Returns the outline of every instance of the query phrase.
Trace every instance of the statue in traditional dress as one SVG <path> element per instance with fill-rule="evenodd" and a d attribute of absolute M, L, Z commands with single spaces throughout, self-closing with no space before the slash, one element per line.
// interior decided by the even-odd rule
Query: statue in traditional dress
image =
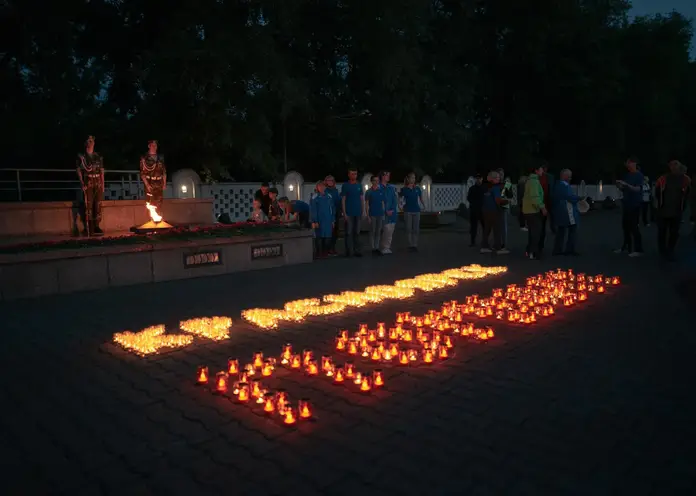
<path fill-rule="evenodd" d="M 87 236 L 102 235 L 103 233 L 99 225 L 102 217 L 101 204 L 103 198 L 105 185 L 104 176 L 103 158 L 99 154 L 94 151 L 95 144 L 95 140 L 94 136 L 88 136 L 85 145 L 85 153 L 78 154 L 77 165 L 77 173 L 80 180 L 84 198 L 84 231 Z"/>
<path fill-rule="evenodd" d="M 146 198 L 146 202 L 156 207 L 158 215 L 162 215 L 161 206 L 162 208 L 164 190 L 166 186 L 166 170 L 163 156 L 158 153 L 158 140 L 150 140 L 148 143 L 148 153 L 140 158 L 140 173 L 144 186 Z"/>

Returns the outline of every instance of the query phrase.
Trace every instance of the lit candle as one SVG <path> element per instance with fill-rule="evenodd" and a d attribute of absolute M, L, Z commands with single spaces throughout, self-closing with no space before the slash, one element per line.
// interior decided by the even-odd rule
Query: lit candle
<path fill-rule="evenodd" d="M 216 384 L 215 389 L 218 394 L 223 394 L 227 392 L 228 380 L 228 376 L 226 372 L 223 371 L 216 374 Z"/>
<path fill-rule="evenodd" d="M 376 368 L 373 372 L 373 384 L 376 388 L 384 386 L 384 378 L 382 370 Z"/>
<path fill-rule="evenodd" d="M 453 343 L 450 335 L 445 335 L 443 340 L 444 344 L 447 348 L 453 348 Z"/>
<path fill-rule="evenodd" d="M 370 330 L 368 331 L 367 340 L 370 342 L 375 342 L 377 339 L 377 335 L 375 330 Z"/>
<path fill-rule="evenodd" d="M 274 368 L 272 361 L 268 360 L 266 360 L 263 365 L 262 370 L 262 376 L 266 377 L 270 377 L 272 375 Z"/>
<path fill-rule="evenodd" d="M 333 364 L 329 364 L 324 370 L 326 376 L 329 377 L 333 377 L 335 373 L 335 367 Z"/>
<path fill-rule="evenodd" d="M 360 385 L 360 391 L 366 393 L 370 391 L 371 389 L 371 382 L 369 377 L 365 376 L 363 376 Z"/>
<path fill-rule="evenodd" d="M 249 384 L 247 383 L 240 383 L 238 387 L 238 391 L 237 398 L 239 402 L 245 403 L 249 401 L 250 397 Z"/>
<path fill-rule="evenodd" d="M 347 341 L 349 338 L 349 334 L 348 330 L 344 329 L 340 329 L 342 330 L 339 330 L 338 336 L 345 341 Z"/>
<path fill-rule="evenodd" d="M 391 343 L 389 346 L 389 351 L 393 358 L 397 356 L 399 351 L 399 347 L 397 343 Z"/>
<path fill-rule="evenodd" d="M 288 343 L 283 346 L 283 350 L 281 354 L 281 362 L 283 365 L 287 365 L 291 361 L 293 353 L 292 352 L 292 345 Z"/>
<path fill-rule="evenodd" d="M 199 366 L 197 370 L 197 377 L 196 382 L 199 384 L 207 384 L 208 382 L 209 375 L 208 371 L 208 367 L 204 366 Z"/>
<path fill-rule="evenodd" d="M 319 371 L 318 366 L 315 359 L 314 361 L 313 359 L 309 361 L 309 362 L 306 369 L 308 374 L 308 375 L 312 376 L 317 375 Z"/>
<path fill-rule="evenodd" d="M 433 362 L 433 355 L 432 350 L 428 349 L 425 349 L 423 353 L 423 362 L 427 364 L 429 364 Z"/>
<path fill-rule="evenodd" d="M 273 393 L 266 393 L 264 396 L 264 412 L 269 413 L 269 414 L 274 412 L 275 410 L 274 401 L 274 397 Z"/>
<path fill-rule="evenodd" d="M 356 355 L 358 352 L 358 343 L 357 343 L 353 340 L 351 340 L 348 345 L 348 353 L 351 355 Z"/>
<path fill-rule="evenodd" d="M 233 359 L 229 358 L 228 361 L 227 370 L 229 375 L 235 375 L 239 373 L 239 363 L 238 359 Z"/>
<path fill-rule="evenodd" d="M 413 332 L 411 329 L 407 329 L 403 331 L 402 338 L 404 342 L 411 342 L 413 339 Z"/>
<path fill-rule="evenodd" d="M 363 358 L 367 358 L 370 356 L 371 352 L 371 348 L 370 346 L 366 346 L 362 348 L 361 355 Z"/>
<path fill-rule="evenodd" d="M 264 363 L 263 358 L 263 353 L 259 351 L 255 353 L 254 352 L 253 366 L 256 370 L 262 368 Z"/>
<path fill-rule="evenodd" d="M 408 353 L 408 357 L 410 362 L 414 362 L 418 360 L 418 352 L 415 350 L 409 350 Z"/>
<path fill-rule="evenodd" d="M 299 415 L 300 419 L 304 419 L 304 420 L 308 419 L 312 417 L 312 412 L 310 402 L 309 400 L 305 398 L 298 401 L 298 407 Z"/>
<path fill-rule="evenodd" d="M 353 378 L 355 373 L 354 364 L 351 362 L 346 362 L 344 365 L 345 374 L 346 378 Z"/>
<path fill-rule="evenodd" d="M 313 354 L 311 350 L 307 349 L 303 350 L 302 360 L 303 366 L 307 367 L 309 363 L 313 358 Z"/>
<path fill-rule="evenodd" d="M 345 372 L 343 368 L 340 367 L 335 369 L 334 382 L 337 383 L 343 383 L 344 381 L 345 376 Z"/>
<path fill-rule="evenodd" d="M 365 323 L 361 323 L 359 326 L 359 331 L 360 335 L 366 335 L 368 332 L 368 325 Z"/>
<path fill-rule="evenodd" d="M 364 348 L 369 346 L 369 342 L 368 341 L 367 336 L 361 336 L 360 339 L 359 344 L 360 348 Z"/>
<path fill-rule="evenodd" d="M 321 357 L 321 365 L 322 371 L 326 371 L 332 364 L 331 356 L 325 355 Z"/>
<path fill-rule="evenodd" d="M 444 345 L 440 345 L 439 348 L 439 354 L 438 352 L 439 359 L 444 360 L 449 358 L 449 353 L 448 348 Z"/>
<path fill-rule="evenodd" d="M 346 341 L 340 336 L 336 338 L 336 344 L 335 349 L 338 351 L 344 351 L 346 348 Z"/>
<path fill-rule="evenodd" d="M 362 374 L 359 372 L 355 372 L 353 381 L 356 385 L 360 385 L 362 382 Z"/>
<path fill-rule="evenodd" d="M 371 359 L 374 361 L 378 361 L 381 359 L 381 355 L 379 350 L 378 347 L 374 347 L 371 353 Z"/>
<path fill-rule="evenodd" d="M 301 368 L 302 364 L 301 356 L 298 354 L 296 354 L 292 356 L 291 363 L 291 368 L 296 369 Z"/>
<path fill-rule="evenodd" d="M 297 419 L 294 411 L 293 408 L 286 408 L 284 411 L 284 421 L 283 421 L 285 425 L 294 425 L 297 421 Z"/>
<path fill-rule="evenodd" d="M 409 357 L 407 351 L 403 350 L 401 351 L 400 351 L 398 356 L 399 364 L 402 365 L 408 365 L 409 363 Z"/>

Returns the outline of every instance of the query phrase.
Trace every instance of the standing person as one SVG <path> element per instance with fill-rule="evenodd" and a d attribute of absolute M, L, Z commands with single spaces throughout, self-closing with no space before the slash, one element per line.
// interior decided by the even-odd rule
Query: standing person
<path fill-rule="evenodd" d="M 339 222 L 342 212 L 342 201 L 341 196 L 336 186 L 335 176 L 329 175 L 324 180 L 326 187 L 326 193 L 330 195 L 334 201 L 334 209 L 335 219 L 333 225 L 333 229 L 331 238 L 329 242 L 328 253 L 331 257 L 337 255 L 336 247 L 338 236 L 339 226 Z"/>
<path fill-rule="evenodd" d="M 415 173 L 411 173 L 406 176 L 404 186 L 401 188 L 400 195 L 404 200 L 404 205 L 403 209 L 409 246 L 409 251 L 414 252 L 418 252 L 418 246 L 421 209 L 425 209 L 422 199 L 422 190 L 416 183 L 416 177 Z"/>
<path fill-rule="evenodd" d="M 576 256 L 576 236 L 579 219 L 578 203 L 582 199 L 573 193 L 570 184 L 572 177 L 572 171 L 565 169 L 559 173 L 559 181 L 556 182 L 553 192 L 553 203 L 551 207 L 554 212 L 551 216 L 556 228 L 555 239 L 553 251 L 553 255 L 567 255 Z"/>
<path fill-rule="evenodd" d="M 269 208 L 268 213 L 268 217 L 270 221 L 278 221 L 282 218 L 283 213 L 278 200 L 278 189 L 274 187 L 269 189 L 268 193 L 271 202 Z"/>
<path fill-rule="evenodd" d="M 510 178 L 506 177 L 502 186 L 501 196 L 508 201 L 502 204 L 501 205 L 502 209 L 500 217 L 501 219 L 501 232 L 502 248 L 506 248 L 508 231 L 508 219 L 510 207 L 510 201 L 515 197 L 512 188 L 512 184 Z M 498 172 L 501 183 L 505 177 L 503 169 L 499 169 Z"/>
<path fill-rule="evenodd" d="M 84 231 L 87 236 L 99 236 L 104 234 L 99 225 L 102 217 L 101 203 L 103 196 L 105 187 L 103 159 L 99 154 L 95 152 L 95 136 L 88 136 L 85 142 L 85 153 L 78 154 L 77 163 L 77 174 L 79 178 L 83 194 L 84 204 Z"/>
<path fill-rule="evenodd" d="M 346 256 L 362 257 L 359 237 L 362 218 L 365 216 L 365 207 L 363 199 L 363 191 L 362 186 L 357 179 L 358 174 L 356 169 L 352 168 L 348 170 L 348 181 L 342 184 L 341 192 L 342 202 L 342 211 L 345 222 L 345 236 Z"/>
<path fill-rule="evenodd" d="M 543 173 L 539 175 L 539 181 L 542 187 L 544 195 L 543 199 L 546 205 L 552 205 L 553 200 L 552 195 L 554 187 L 554 177 L 548 173 L 548 163 L 544 162 L 542 166 L 543 168 Z M 542 215 L 542 227 L 540 233 L 539 242 L 540 250 L 539 254 L 542 254 L 545 244 L 547 223 L 550 224 L 551 231 L 555 233 L 555 227 L 552 220 L 548 218 L 553 216 L 553 212 L 548 212 L 548 215 Z"/>
<path fill-rule="evenodd" d="M 537 166 L 531 170 L 526 182 L 522 207 L 528 231 L 528 240 L 526 252 L 529 259 L 539 259 L 543 251 L 543 247 L 541 243 L 541 235 L 547 213 L 544 197 L 544 191 L 540 179 L 544 172 L 544 166 Z"/>
<path fill-rule="evenodd" d="M 163 155 L 158 153 L 158 140 L 150 140 L 148 143 L 148 153 L 140 157 L 140 175 L 143 182 L 146 198 L 146 202 L 155 207 L 159 215 L 162 215 L 163 192 L 166 187 L 167 174 Z"/>
<path fill-rule="evenodd" d="M 310 219 L 312 227 L 315 231 L 315 252 L 317 258 L 326 258 L 329 248 L 335 220 L 335 215 L 334 210 L 335 206 L 335 202 L 332 196 L 326 193 L 326 187 L 324 181 L 319 181 L 316 186 L 316 194 L 311 201 L 310 208 Z"/>
<path fill-rule="evenodd" d="M 370 240 L 373 255 L 381 255 L 380 246 L 384 215 L 385 215 L 385 206 L 384 191 L 380 186 L 380 181 L 378 176 L 371 176 L 371 186 L 365 194 L 366 209 L 368 213 L 370 225 Z"/>
<path fill-rule="evenodd" d="M 398 217 L 398 195 L 393 185 L 389 184 L 390 178 L 390 171 L 382 171 L 380 174 L 380 188 L 384 191 L 385 213 L 385 218 L 382 233 L 380 250 L 383 255 L 392 254 L 391 247 L 393 234 Z"/>
<path fill-rule="evenodd" d="M 650 227 L 650 220 L 653 216 L 651 211 L 652 199 L 652 189 L 650 184 L 650 180 L 648 177 L 644 177 L 644 181 L 641 187 L 642 200 L 641 207 L 641 214 L 643 225 L 646 227 Z"/>
<path fill-rule="evenodd" d="M 641 256 L 643 252 L 642 239 L 639 226 L 640 212 L 642 200 L 642 186 L 644 182 L 643 174 L 638 169 L 638 161 L 634 158 L 629 158 L 625 164 L 627 172 L 623 180 L 617 181 L 617 185 L 623 193 L 622 208 L 622 219 L 623 243 L 620 249 L 615 250 L 616 254 L 628 253 L 630 257 L 636 257 Z"/>
<path fill-rule="evenodd" d="M 674 253 L 678 239 L 680 226 L 688 201 L 691 188 L 691 180 L 684 172 L 683 165 L 678 161 L 674 160 L 669 162 L 669 173 L 658 178 L 656 185 L 658 234 L 658 247 L 660 256 L 668 260 L 674 260 Z"/>
<path fill-rule="evenodd" d="M 269 194 L 270 190 L 269 183 L 265 182 L 261 184 L 260 189 L 255 192 L 254 199 L 261 201 L 262 210 L 267 214 L 270 212 L 270 208 L 272 201 Z"/>
<path fill-rule="evenodd" d="M 527 176 L 521 176 L 518 182 L 517 187 L 517 201 L 518 219 L 520 230 L 524 231 L 528 230 L 526 226 L 525 218 L 522 210 L 522 206 L 524 195 L 525 184 L 527 180 Z"/>
<path fill-rule="evenodd" d="M 483 210 L 484 188 L 482 185 L 482 176 L 477 174 L 473 185 L 469 187 L 467 194 L 467 199 L 469 206 L 470 238 L 470 247 L 475 246 L 479 225 L 481 226 L 481 230 L 483 234 L 484 229 Z"/>
<path fill-rule="evenodd" d="M 502 186 L 500 183 L 501 179 L 497 171 L 490 171 L 487 177 L 488 181 L 483 192 L 482 212 L 484 228 L 483 233 L 482 246 L 479 252 L 484 253 L 509 254 L 508 250 L 502 247 L 502 224 L 501 217 L 503 215 L 503 206 L 508 200 L 502 197 Z M 489 240 L 491 233 L 493 233 L 493 248 L 490 247 Z"/>

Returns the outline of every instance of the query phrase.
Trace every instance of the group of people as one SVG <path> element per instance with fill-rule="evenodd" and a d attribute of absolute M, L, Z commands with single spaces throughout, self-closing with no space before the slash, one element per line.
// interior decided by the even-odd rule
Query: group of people
<path fill-rule="evenodd" d="M 104 197 L 105 183 L 105 173 L 103 157 L 95 151 L 96 138 L 90 134 L 84 144 L 84 153 L 78 153 L 76 168 L 84 199 L 84 231 L 87 236 L 99 236 L 104 234 L 100 226 L 102 216 L 102 202 Z M 158 140 L 148 140 L 148 152 L 141 156 L 139 169 L 147 203 L 154 207 L 160 215 L 167 176 L 163 155 L 158 153 Z"/>
<path fill-rule="evenodd" d="M 403 212 L 409 248 L 413 253 L 418 250 L 421 211 L 424 207 L 421 188 L 417 185 L 415 173 L 408 174 L 400 190 L 390 183 L 391 175 L 389 171 L 382 171 L 379 175 L 371 177 L 371 184 L 366 190 L 359 181 L 357 169 L 348 169 L 348 181 L 342 184 L 339 192 L 334 177 L 330 175 L 318 182 L 308 203 L 301 200 L 290 200 L 286 197 L 278 198 L 278 190 L 264 183 L 255 195 L 250 222 L 274 221 L 297 224 L 314 229 L 316 258 L 324 258 L 338 255 L 336 248 L 340 224 L 343 220 L 346 257 L 362 257 L 362 250 L 359 236 L 363 219 L 369 223 L 369 239 L 373 255 L 388 255 L 392 253 L 392 239 L 399 211 Z"/>
<path fill-rule="evenodd" d="M 648 212 L 652 210 L 658 225 L 658 249 L 661 256 L 668 260 L 673 259 L 681 223 L 690 198 L 692 202 L 692 216 L 696 210 L 696 196 L 691 193 L 691 180 L 686 174 L 687 168 L 677 160 L 669 162 L 669 172 L 658 179 L 653 188 L 640 171 L 637 159 L 629 158 L 625 164 L 627 171 L 624 179 L 617 181 L 617 186 L 622 192 L 622 221 L 623 245 L 615 253 L 626 253 L 631 257 L 642 256 L 643 248 L 639 224 L 642 215 L 644 224 L 648 225 Z M 548 224 L 555 236 L 552 255 L 578 256 L 576 249 L 577 231 L 581 212 L 589 211 L 589 205 L 585 199 L 575 194 L 570 185 L 573 171 L 563 168 L 557 181 L 548 171 L 548 166 L 544 163 L 532 168 L 529 175 L 522 178 L 517 186 L 517 200 L 520 228 L 528 233 L 525 257 L 537 259 L 543 255 Z M 481 253 L 509 254 L 507 243 L 509 208 L 514 195 L 510 179 L 505 177 L 502 168 L 488 173 L 485 184 L 481 175 L 476 176 L 469 188 L 468 194 L 471 246 L 475 246 L 478 232 L 482 231 Z"/>

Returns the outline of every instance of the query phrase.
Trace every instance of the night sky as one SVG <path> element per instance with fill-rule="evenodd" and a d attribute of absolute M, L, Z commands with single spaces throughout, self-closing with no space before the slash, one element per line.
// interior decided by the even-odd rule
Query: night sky
<path fill-rule="evenodd" d="M 658 13 L 668 13 L 675 10 L 687 17 L 691 18 L 692 22 L 696 20 L 696 0 L 632 0 L 633 8 L 631 13 L 634 15 L 646 15 Z M 696 56 L 696 45 L 692 40 L 692 54 Z"/>

